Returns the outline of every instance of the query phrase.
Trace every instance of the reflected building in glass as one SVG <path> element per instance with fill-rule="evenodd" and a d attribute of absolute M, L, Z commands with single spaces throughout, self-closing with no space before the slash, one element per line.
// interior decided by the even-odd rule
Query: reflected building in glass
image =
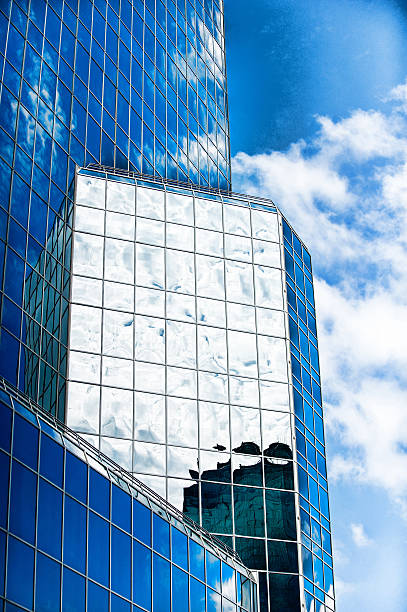
<path fill-rule="evenodd" d="M 246 566 L 259 572 L 260 612 L 331 612 L 334 608 L 331 545 L 317 340 L 310 254 L 272 201 L 231 193 L 222 0 L 6 0 L 0 4 L 0 376 L 20 391 L 13 408 L 23 403 L 22 394 L 80 434 L 86 458 L 92 455 L 88 443 L 112 459 L 237 552 Z M 34 560 L 60 576 L 82 593 L 85 578 L 96 581 L 101 599 L 94 605 L 87 585 L 86 609 L 127 609 L 131 601 L 149 612 L 169 608 L 169 601 L 142 604 L 105 581 L 88 574 L 89 567 L 62 569 L 60 557 L 40 547 Z M 58 483 L 41 471 L 43 464 L 29 465 L 7 442 L 5 462 L 15 459 L 32 470 L 24 482 L 45 479 L 106 521 L 108 517 L 66 489 L 66 479 Z M 218 588 L 212 608 L 191 589 L 191 612 L 232 611 L 252 608 Z M 4 510 L 0 541 L 10 529 L 23 559 L 34 559 L 36 541 L 14 531 L 11 506 Z M 24 417 L 38 430 L 31 435 L 38 441 L 40 421 L 19 412 L 13 423 Z M 29 610 L 38 592 L 31 589 L 31 600 L 10 599 Z M 187 604 L 173 601 L 171 611 L 188 610 Z M 113 497 L 113 480 L 92 463 L 108 480 L 108 489 Z M 206 589 L 204 575 L 196 575 L 201 581 L 195 589 Z M 68 448 L 63 440 L 63 454 L 67 471 Z"/>

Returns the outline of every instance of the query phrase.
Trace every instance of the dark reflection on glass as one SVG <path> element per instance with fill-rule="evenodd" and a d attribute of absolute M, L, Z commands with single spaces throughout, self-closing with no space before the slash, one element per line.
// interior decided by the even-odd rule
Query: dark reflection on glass
<path fill-rule="evenodd" d="M 297 544 L 293 542 L 267 541 L 268 557 L 268 567 L 269 571 L 285 572 L 298 573 L 298 557 Z"/>
<path fill-rule="evenodd" d="M 251 568 L 257 570 L 266 570 L 266 564 L 265 541 L 262 539 L 254 539 L 250 538 L 236 537 L 236 550 L 243 562 Z"/>
<path fill-rule="evenodd" d="M 269 538 L 288 540 L 296 540 L 295 506 L 294 493 L 284 491 L 272 490 L 265 490 L 266 508 L 266 516 L 267 534 Z"/>
<path fill-rule="evenodd" d="M 271 612 L 300 612 L 300 607 L 299 577 L 295 575 L 273 574 L 269 574 L 269 584 L 270 606 Z"/>
<path fill-rule="evenodd" d="M 235 526 L 235 534 L 258 537 L 264 537 L 265 533 L 264 528 L 264 512 L 263 489 L 251 487 L 245 487 L 233 486 Z"/>

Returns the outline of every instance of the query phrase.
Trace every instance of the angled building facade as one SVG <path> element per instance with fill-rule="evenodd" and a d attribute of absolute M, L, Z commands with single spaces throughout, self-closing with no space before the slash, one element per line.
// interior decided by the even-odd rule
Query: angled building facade
<path fill-rule="evenodd" d="M 2 73 L 0 108 L 0 249 L 1 291 L 0 376 L 89 443 L 168 501 L 237 552 L 244 564 L 257 573 L 260 612 L 335 611 L 321 392 L 311 262 L 307 249 L 272 202 L 231 192 L 222 0 L 49 0 L 9 0 L 0 5 L 0 61 Z M 146 610 L 196 611 L 254 609 L 254 587 L 250 587 L 250 609 L 243 605 L 234 573 L 235 596 L 227 598 L 220 587 L 212 599 L 195 597 L 189 588 L 190 603 L 152 600 L 142 605 L 127 592 L 123 599 Z M 85 595 L 86 609 L 120 610 L 115 588 L 95 609 Z M 211 588 L 202 574 L 196 592 Z M 4 527 L 11 529 L 10 506 Z M 99 587 L 112 590 L 113 586 L 96 580 Z"/>

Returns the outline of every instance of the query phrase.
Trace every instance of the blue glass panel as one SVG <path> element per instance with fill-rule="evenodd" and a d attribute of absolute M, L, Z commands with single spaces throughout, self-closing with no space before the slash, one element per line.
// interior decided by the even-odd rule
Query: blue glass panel
<path fill-rule="evenodd" d="M 113 484 L 112 489 L 112 521 L 123 529 L 129 532 L 131 531 L 131 498 L 128 493 Z"/>
<path fill-rule="evenodd" d="M 188 539 L 186 535 L 182 533 L 176 528 L 172 527 L 171 530 L 171 537 L 172 561 L 183 568 L 188 571 Z"/>
<path fill-rule="evenodd" d="M 85 608 L 85 580 L 78 574 L 64 567 L 63 577 L 62 612 L 84 612 Z"/>
<path fill-rule="evenodd" d="M 122 598 L 112 594 L 111 597 L 111 605 L 110 612 L 130 612 L 130 603 Z"/>
<path fill-rule="evenodd" d="M 207 550 L 206 553 L 206 581 L 209 586 L 216 590 L 220 591 L 221 578 L 220 573 L 220 560 Z"/>
<path fill-rule="evenodd" d="M 50 480 L 55 484 L 61 487 L 62 486 L 63 472 L 63 448 L 58 444 L 46 435 L 42 434 L 41 436 L 40 453 L 40 471 L 42 475 Z"/>
<path fill-rule="evenodd" d="M 37 554 L 36 569 L 35 612 L 56 612 L 60 610 L 60 593 L 61 565 L 46 556 L 39 553 Z"/>
<path fill-rule="evenodd" d="M 153 564 L 153 608 L 154 612 L 170 612 L 170 563 L 154 553 Z"/>
<path fill-rule="evenodd" d="M 87 499 L 87 468 L 86 464 L 74 455 L 67 451 L 66 454 L 65 483 L 66 492 L 70 494 L 81 502 L 86 503 Z"/>
<path fill-rule="evenodd" d="M 131 581 L 131 540 L 129 536 L 115 527 L 112 527 L 112 535 L 111 548 L 112 552 L 111 575 L 111 589 L 128 598 L 130 597 Z"/>
<path fill-rule="evenodd" d="M 65 497 L 64 524 L 64 562 L 74 568 L 84 573 L 86 560 L 86 509 L 77 502 L 68 497 Z"/>
<path fill-rule="evenodd" d="M 89 577 L 104 585 L 109 586 L 109 523 L 101 518 L 93 512 L 89 512 L 88 556 L 88 567 Z"/>
<path fill-rule="evenodd" d="M 110 482 L 100 474 L 91 468 L 89 478 L 89 505 L 97 512 L 109 519 L 110 499 Z"/>
<path fill-rule="evenodd" d="M 151 544 L 151 511 L 145 506 L 139 502 L 133 499 L 133 535 L 138 539 L 146 544 L 150 546 Z"/>
<path fill-rule="evenodd" d="M 170 542 L 169 541 L 169 524 L 159 516 L 153 513 L 153 549 L 169 559 Z"/>
<path fill-rule="evenodd" d="M 190 601 L 191 605 L 190 608 L 191 612 L 201 612 L 205 611 L 205 587 L 202 583 L 195 579 L 191 577 L 190 580 Z"/>
<path fill-rule="evenodd" d="M 6 538 L 6 534 L 2 531 L 0 531 L 0 596 L 4 596 L 4 586 L 5 574 L 5 556 Z"/>
<path fill-rule="evenodd" d="M 8 452 L 10 451 L 11 435 L 11 425 L 12 413 L 10 409 L 2 403 L 0 403 L 0 447 Z"/>
<path fill-rule="evenodd" d="M 188 612 L 188 574 L 181 570 L 173 566 L 172 571 L 172 609 L 178 612 Z"/>
<path fill-rule="evenodd" d="M 105 589 L 101 587 L 90 581 L 88 581 L 88 591 L 87 608 L 87 612 L 100 612 L 104 610 L 108 610 L 109 602 L 109 592 Z"/>
<path fill-rule="evenodd" d="M 19 415 L 15 414 L 14 425 L 13 448 L 13 452 L 16 458 L 17 458 L 30 467 L 37 470 L 38 444 L 38 430 Z"/>
<path fill-rule="evenodd" d="M 62 493 L 56 488 L 40 478 L 39 485 L 38 517 L 37 520 L 37 544 L 40 549 L 57 558 L 60 559 L 61 555 L 62 503 Z"/>
<path fill-rule="evenodd" d="M 6 529 L 7 523 L 8 493 L 9 489 L 9 457 L 4 453 L 0 450 L 0 526 Z"/>
<path fill-rule="evenodd" d="M 11 490 L 10 507 L 10 529 L 14 534 L 31 543 L 34 544 L 35 530 L 35 512 L 32 511 L 28 512 L 27 508 L 32 509 L 36 507 L 36 494 L 37 478 L 35 474 L 14 460 L 12 464 Z"/>
<path fill-rule="evenodd" d="M 34 563 L 34 550 L 30 547 L 12 537 L 9 537 L 8 544 L 7 583 L 6 594 L 7 598 L 31 610 L 33 606 Z"/>
<path fill-rule="evenodd" d="M 203 581 L 205 577 L 204 558 L 204 550 L 202 546 L 201 546 L 191 539 L 190 539 L 189 543 L 190 565 L 190 572 L 195 576 Z"/>
<path fill-rule="evenodd" d="M 206 595 L 207 601 L 207 612 L 219 612 L 221 609 L 221 595 L 216 592 L 208 588 L 207 591 Z"/>
<path fill-rule="evenodd" d="M 133 601 L 137 604 L 148 610 L 151 610 L 151 551 L 144 546 L 133 540 Z"/>
<path fill-rule="evenodd" d="M 226 563 L 222 562 L 222 593 L 228 597 L 236 601 L 236 587 L 235 574 L 235 570 Z"/>

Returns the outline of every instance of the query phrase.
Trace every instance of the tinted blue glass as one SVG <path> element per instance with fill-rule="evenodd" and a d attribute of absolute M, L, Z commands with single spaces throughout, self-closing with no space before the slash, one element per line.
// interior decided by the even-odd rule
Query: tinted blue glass
<path fill-rule="evenodd" d="M 169 559 L 169 551 L 170 547 L 169 536 L 169 524 L 160 517 L 153 513 L 153 549 Z"/>
<path fill-rule="evenodd" d="M 89 577 L 109 587 L 109 523 L 92 512 L 89 512 L 88 552 L 88 567 Z"/>
<path fill-rule="evenodd" d="M 221 595 L 216 592 L 210 589 L 207 589 L 207 612 L 219 612 L 220 609 L 221 611 Z"/>
<path fill-rule="evenodd" d="M 154 612 L 170 612 L 170 563 L 154 553 L 153 564 L 153 608 Z"/>
<path fill-rule="evenodd" d="M 68 497 L 65 497 L 64 522 L 64 562 L 74 568 L 82 572 L 85 572 L 86 552 L 86 509 L 77 502 Z"/>
<path fill-rule="evenodd" d="M 190 572 L 199 579 L 204 580 L 205 575 L 204 558 L 204 550 L 201 546 L 191 539 L 189 541 L 190 567 Z"/>
<path fill-rule="evenodd" d="M 87 608 L 87 612 L 99 612 L 108 609 L 109 603 L 109 592 L 105 589 L 101 587 L 90 581 L 88 581 L 88 593 Z"/>
<path fill-rule="evenodd" d="M 10 517 L 10 529 L 14 534 L 31 543 L 34 544 L 35 530 L 35 512 L 26 510 L 36 508 L 36 494 L 37 478 L 35 474 L 14 460 L 12 463 L 11 480 Z"/>
<path fill-rule="evenodd" d="M 36 579 L 35 602 L 35 610 L 39 612 L 55 612 L 60 610 L 60 591 L 61 567 L 58 563 L 39 553 L 38 552 L 36 563 Z"/>
<path fill-rule="evenodd" d="M 191 604 L 190 608 L 191 612 L 201 612 L 205 610 L 205 587 L 202 583 L 195 579 L 191 577 L 190 580 L 190 600 Z"/>
<path fill-rule="evenodd" d="M 217 590 L 220 591 L 220 583 L 221 579 L 220 574 L 220 560 L 207 550 L 206 552 L 206 581 L 208 585 Z"/>
<path fill-rule="evenodd" d="M 187 536 L 179 531 L 173 527 L 171 529 L 171 541 L 172 561 L 183 568 L 188 571 L 188 540 Z"/>
<path fill-rule="evenodd" d="M 172 609 L 178 612 L 188 612 L 188 601 L 189 597 L 188 590 L 188 574 L 181 570 L 173 566 L 172 571 Z"/>
<path fill-rule="evenodd" d="M 222 561 L 222 593 L 226 595 L 236 601 L 236 596 L 235 575 L 235 570 L 227 564 Z"/>
<path fill-rule="evenodd" d="M 0 531 L 0 596 L 4 596 L 4 586 L 5 574 L 5 556 L 6 538 L 6 534 L 2 531 Z"/>
<path fill-rule="evenodd" d="M 151 545 L 151 511 L 142 504 L 135 500 L 133 500 L 133 535 L 138 539 L 148 545 Z"/>
<path fill-rule="evenodd" d="M 123 529 L 129 532 L 131 531 L 131 498 L 125 491 L 114 485 L 112 487 L 112 521 Z"/>
<path fill-rule="evenodd" d="M 85 610 L 85 580 L 78 574 L 64 567 L 63 576 L 62 612 L 81 612 Z"/>
<path fill-rule="evenodd" d="M 129 536 L 116 528 L 112 526 L 112 537 L 111 546 L 112 552 L 111 575 L 111 589 L 126 597 L 130 598 L 131 578 L 131 540 Z"/>
<path fill-rule="evenodd" d="M 0 448 L 1 448 L 9 452 L 10 451 L 11 431 L 11 420 L 12 414 L 10 409 L 1 402 L 0 405 Z"/>
<path fill-rule="evenodd" d="M 151 551 L 136 541 L 133 541 L 133 602 L 149 610 L 151 609 Z"/>
<path fill-rule="evenodd" d="M 63 448 L 58 444 L 46 435 L 42 434 L 41 436 L 40 453 L 40 469 L 41 475 L 50 480 L 55 484 L 61 487 L 62 485 L 63 471 Z"/>
<path fill-rule="evenodd" d="M 0 451 L 0 526 L 6 528 L 7 518 L 8 495 L 9 485 L 9 457 L 4 453 Z"/>
<path fill-rule="evenodd" d="M 29 423 L 19 415 L 15 414 L 13 445 L 13 452 L 16 458 L 17 458 L 30 467 L 37 470 L 38 444 L 38 429 Z"/>
<path fill-rule="evenodd" d="M 67 451 L 66 454 L 65 481 L 66 492 L 70 494 L 81 502 L 86 503 L 87 499 L 87 467 L 85 463 L 71 453 Z"/>
<path fill-rule="evenodd" d="M 109 519 L 110 499 L 110 484 L 106 478 L 91 468 L 89 475 L 89 505 L 97 512 Z"/>
<path fill-rule="evenodd" d="M 34 550 L 30 547 L 12 537 L 9 537 L 8 544 L 7 583 L 6 594 L 7 598 L 31 610 L 33 606 L 34 563 Z"/>
<path fill-rule="evenodd" d="M 37 544 L 40 549 L 57 558 L 60 559 L 61 555 L 61 541 L 62 519 L 62 493 L 52 485 L 40 478 L 39 483 L 38 515 L 37 522 Z"/>
<path fill-rule="evenodd" d="M 130 612 L 130 603 L 123 599 L 113 594 L 111 596 L 111 612 Z"/>

